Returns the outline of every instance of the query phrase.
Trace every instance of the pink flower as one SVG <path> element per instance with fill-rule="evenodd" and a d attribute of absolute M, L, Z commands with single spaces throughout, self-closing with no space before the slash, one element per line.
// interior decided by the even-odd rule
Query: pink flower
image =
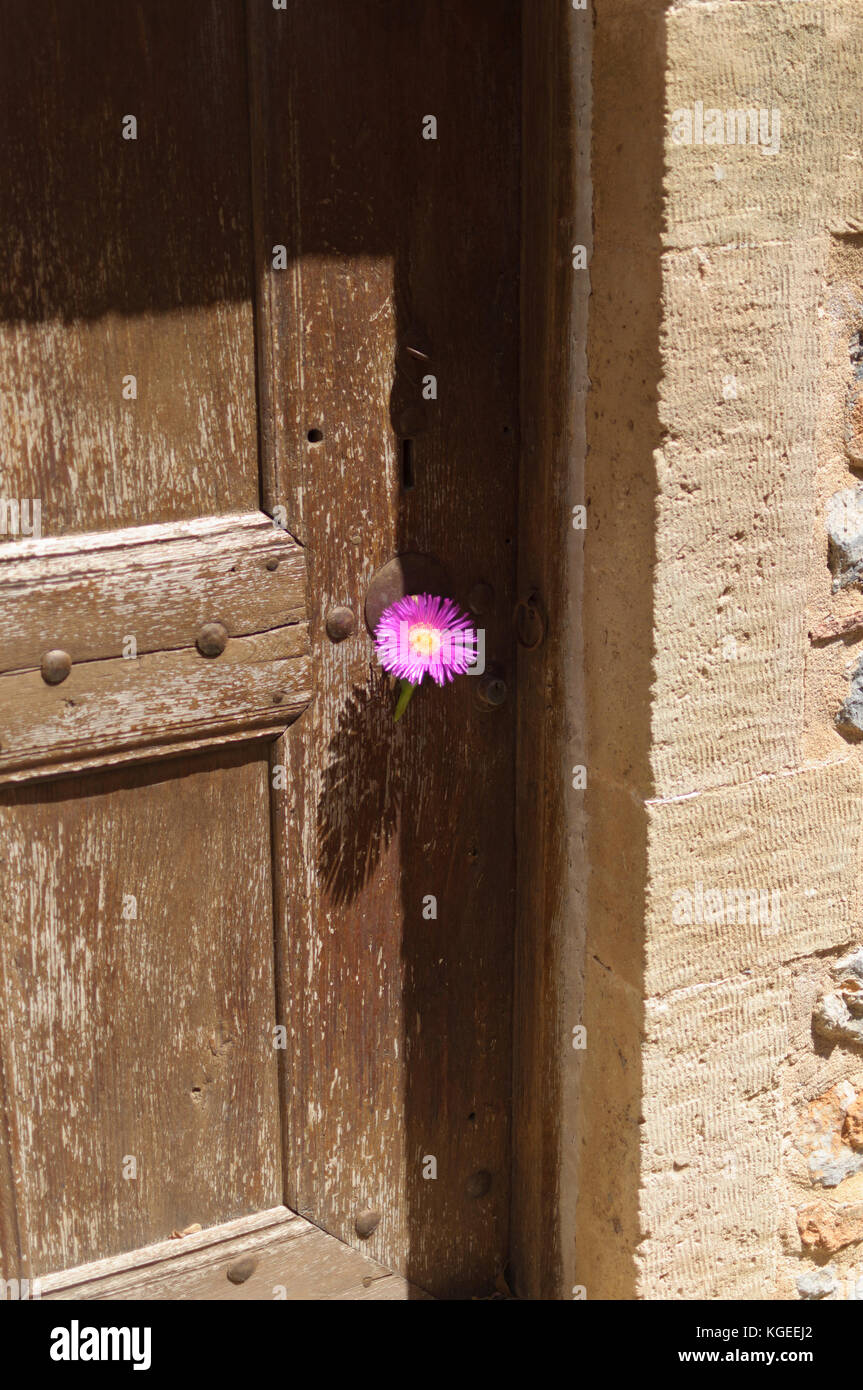
<path fill-rule="evenodd" d="M 427 594 L 404 596 L 384 610 L 375 631 L 376 649 L 382 668 L 417 686 L 427 673 L 439 685 L 452 680 L 454 675 L 464 673 L 475 660 L 475 639 L 469 618 L 451 599 Z"/>

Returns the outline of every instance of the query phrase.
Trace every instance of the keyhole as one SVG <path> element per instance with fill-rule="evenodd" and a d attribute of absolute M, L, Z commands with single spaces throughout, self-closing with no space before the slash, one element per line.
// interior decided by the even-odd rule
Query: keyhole
<path fill-rule="evenodd" d="M 402 486 L 405 491 L 413 489 L 415 485 L 413 445 L 413 440 L 409 438 L 404 438 L 401 443 Z"/>

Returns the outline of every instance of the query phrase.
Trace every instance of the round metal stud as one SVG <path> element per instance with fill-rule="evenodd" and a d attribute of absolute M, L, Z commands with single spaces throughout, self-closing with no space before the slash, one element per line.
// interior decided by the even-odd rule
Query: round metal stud
<path fill-rule="evenodd" d="M 244 1256 L 227 1267 L 226 1274 L 228 1281 L 235 1285 L 239 1285 L 245 1282 L 254 1272 L 257 1266 L 257 1260 L 251 1256 Z"/>
<path fill-rule="evenodd" d="M 338 643 L 353 635 L 356 629 L 356 618 L 352 610 L 345 606 L 338 606 L 333 608 L 328 612 L 325 623 L 327 634 L 333 643 Z"/>
<path fill-rule="evenodd" d="M 507 685 L 502 676 L 492 671 L 487 671 L 478 684 L 477 698 L 482 706 L 489 709 L 498 709 L 505 703 L 507 696 Z"/>
<path fill-rule="evenodd" d="M 492 1185 L 492 1175 L 488 1170 L 480 1169 L 471 1175 L 466 1184 L 465 1192 L 468 1196 L 475 1199 L 485 1196 L 489 1191 Z"/>
<path fill-rule="evenodd" d="M 544 606 L 538 593 L 533 589 L 526 599 L 519 599 L 514 610 L 514 621 L 517 639 L 521 646 L 530 651 L 535 650 L 544 641 L 547 628 L 547 618 Z"/>
<path fill-rule="evenodd" d="M 375 1209 L 368 1208 L 360 1212 L 355 1219 L 355 1228 L 357 1235 L 361 1238 L 366 1238 L 372 1234 L 379 1224 L 381 1219 L 381 1212 Z"/>
<path fill-rule="evenodd" d="M 199 652 L 206 657 L 211 658 L 217 657 L 223 653 L 229 639 L 229 635 L 224 625 L 218 622 L 212 622 L 204 624 L 200 631 L 196 643 Z"/>
<path fill-rule="evenodd" d="M 59 649 L 52 649 L 44 654 L 41 660 L 40 669 L 43 680 L 50 685 L 56 685 L 61 683 L 69 676 L 72 666 L 71 656 L 66 651 Z"/>
<path fill-rule="evenodd" d="M 406 595 L 424 593 L 446 595 L 451 592 L 449 577 L 445 567 L 432 556 L 416 553 L 405 553 L 394 558 L 381 568 L 371 579 L 365 602 L 365 621 L 369 632 L 373 636 L 383 611 L 390 605 Z"/>

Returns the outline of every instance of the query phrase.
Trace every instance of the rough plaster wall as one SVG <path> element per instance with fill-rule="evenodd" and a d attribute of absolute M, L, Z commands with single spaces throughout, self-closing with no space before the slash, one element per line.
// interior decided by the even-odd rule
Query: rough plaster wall
<path fill-rule="evenodd" d="M 780 152 L 740 146 L 675 145 L 667 122 L 661 269 L 659 440 L 654 454 L 656 506 L 650 761 L 630 823 L 643 811 L 646 902 L 639 1226 L 634 1294 L 646 1298 L 798 1298 L 797 1279 L 830 1265 L 833 1297 L 845 1297 L 863 1268 L 863 1182 L 829 1190 L 812 1178 L 811 1152 L 850 1153 L 847 1112 L 863 1089 L 863 1049 L 814 1037 L 811 1013 L 837 959 L 860 940 L 862 752 L 835 729 L 831 719 L 863 640 L 813 645 L 807 633 L 827 616 L 854 611 L 854 595 L 832 596 L 822 513 L 827 496 L 858 481 L 843 454 L 841 416 L 848 375 L 846 331 L 863 297 L 859 246 L 863 220 L 860 92 L 863 16 L 860 0 L 760 2 L 674 5 L 663 14 L 666 114 L 688 107 L 780 109 Z M 628 930 L 613 967 L 615 981 L 639 985 Z M 759 911 L 701 896 L 733 889 L 764 894 Z M 814 1204 L 815 1249 L 803 1248 L 796 1213 Z M 615 1279 L 597 1277 L 597 1297 L 615 1296 Z M 600 24 L 622 7 L 599 4 Z"/>

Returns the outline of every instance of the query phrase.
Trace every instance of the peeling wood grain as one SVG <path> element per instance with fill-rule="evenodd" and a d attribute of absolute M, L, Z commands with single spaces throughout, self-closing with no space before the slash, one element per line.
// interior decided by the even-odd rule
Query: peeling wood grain
<path fill-rule="evenodd" d="M 169 1300 L 402 1301 L 428 1300 L 426 1293 L 281 1206 L 186 1237 L 179 1251 L 175 1242 L 166 1241 L 41 1280 L 41 1295 L 44 1300 Z"/>
<path fill-rule="evenodd" d="M 0 673 L 38 669 L 43 652 L 58 646 L 69 652 L 74 663 L 122 656 L 124 639 L 132 634 L 139 654 L 192 647 L 202 624 L 215 618 L 224 623 L 231 637 L 261 633 L 305 618 L 305 576 L 302 549 L 260 511 L 154 526 L 144 526 L 40 540 L 22 540 L 0 545 Z"/>
<path fill-rule="evenodd" d="M 492 714 L 479 710 L 474 679 L 416 698 L 405 721 L 392 726 L 392 692 L 377 670 L 366 631 L 333 647 L 323 621 L 330 604 L 347 604 L 361 615 L 369 578 L 395 554 L 409 549 L 434 554 L 447 565 L 460 601 L 481 581 L 495 590 L 484 617 L 488 661 L 499 661 L 512 680 L 518 375 L 519 6 L 510 0 L 410 6 L 388 0 L 366 11 L 334 0 L 312 6 L 250 7 L 256 227 L 264 500 L 286 506 L 289 528 L 306 547 L 315 703 L 273 754 L 289 767 L 288 790 L 274 795 L 279 1013 L 290 1029 L 283 1084 L 286 1201 L 327 1230 L 356 1243 L 356 1214 L 371 1205 L 382 1217 L 363 1248 L 438 1296 L 488 1292 L 508 1258 L 510 1050 L 514 889 L 514 714 L 512 701 Z M 413 438 L 413 490 L 402 488 L 401 440 Z M 427 341 L 428 364 L 406 353 L 415 330 Z M 423 372 L 438 375 L 438 401 L 422 402 Z M 438 116 L 439 141 L 421 139 L 424 114 Z M 273 270 L 270 247 L 287 246 L 289 269 Z M 425 1155 L 437 1157 L 437 1180 L 421 1176 Z M 423 918 L 424 896 L 437 896 L 437 920 Z M 471 51 L 471 81 L 453 55 Z"/>
<path fill-rule="evenodd" d="M 278 734 L 301 712 L 310 699 L 307 626 L 296 620 L 304 615 L 304 568 L 301 548 L 260 513 L 161 527 L 144 527 L 67 539 L 13 543 L 0 547 L 0 783 L 136 758 L 212 743 L 216 740 Z M 230 636 L 224 652 L 212 658 L 201 655 L 195 642 L 205 621 L 220 619 Z M 47 684 L 39 672 L 40 656 L 59 647 L 72 658 L 71 672 L 60 684 Z M 138 654 L 130 659 L 124 647 L 131 636 Z"/>
<path fill-rule="evenodd" d="M 167 754 L 179 746 L 189 749 L 219 740 L 277 735 L 304 710 L 311 698 L 307 657 L 308 637 L 305 623 L 270 632 L 231 639 L 222 655 L 210 661 L 195 649 L 145 654 L 133 660 L 88 661 L 75 666 L 61 685 L 47 685 L 38 672 L 15 673 L 0 678 L 0 780 L 19 780 L 116 762 L 129 755 L 133 760 Z"/>
<path fill-rule="evenodd" d="M 315 702 L 273 755 L 288 766 L 288 789 L 275 795 L 278 1020 L 289 1025 L 279 1127 L 272 1043 L 273 984 L 267 764 L 241 749 L 0 792 L 0 843 L 13 894 L 0 919 L 1 1058 L 9 1104 L 8 1163 L 0 1168 L 4 1268 L 29 1277 L 123 1252 L 199 1222 L 206 1227 L 287 1199 L 350 1241 L 359 1208 L 378 1205 L 383 1219 L 363 1247 L 423 1286 L 453 1297 L 491 1290 L 508 1254 L 513 872 L 514 708 L 482 713 L 471 681 L 416 701 L 410 722 L 393 729 L 389 689 L 375 672 L 366 633 L 332 648 L 322 634 L 327 606 L 348 601 L 359 613 L 371 573 L 400 549 L 438 553 L 462 601 L 479 581 L 495 590 L 484 617 L 488 658 L 512 672 L 517 424 L 519 6 L 512 0 L 406 6 L 387 0 L 368 14 L 325 0 L 285 12 L 249 5 L 261 379 L 262 496 L 306 546 Z M 151 1 L 132 23 L 106 0 L 69 7 L 39 0 L 11 18 L 2 58 L 0 151 L 13 193 L 0 261 L 0 492 L 43 500 L 43 527 L 52 537 L 254 509 L 257 499 L 246 74 L 240 3 Z M 430 337 L 440 399 L 417 409 L 415 376 L 395 365 L 398 344 L 417 322 Z M 367 1275 L 362 1297 L 402 1297 L 403 1281 Z M 413 492 L 401 491 L 400 442 L 415 433 Z M 118 1165 L 126 1153 L 143 1156 L 144 1181 L 124 1182 Z M 446 141 L 421 142 L 423 111 L 437 111 Z M 123 145 L 119 120 L 139 108 L 139 140 Z M 286 243 L 292 269 L 272 270 L 271 246 Z M 451 55 L 468 47 L 475 59 L 469 84 Z M 138 400 L 124 400 L 119 390 L 126 372 L 138 375 Z M 438 1181 L 422 1180 L 424 1155 L 437 1157 Z M 438 896 L 438 920 L 422 918 L 425 894 Z M 140 915 L 121 917 L 131 895 Z"/>
<path fill-rule="evenodd" d="M 41 645 L 67 601 L 79 608 L 72 642 L 82 662 L 60 691 L 68 694 L 82 667 L 115 664 L 114 625 L 127 599 L 138 605 L 140 649 L 154 651 L 197 616 L 196 584 L 206 578 L 210 602 L 235 596 L 234 622 L 255 655 L 258 597 L 241 601 L 219 551 L 239 524 L 245 564 L 253 564 L 256 526 L 237 517 L 258 507 L 251 229 L 244 11 L 240 0 L 200 0 L 193 7 L 157 0 L 130 9 L 107 0 L 36 0 L 29 6 L 4 5 L 0 58 L 0 165 L 3 171 L 4 233 L 0 247 L 0 498 L 41 499 L 43 542 L 10 536 L 20 575 L 44 575 L 43 560 L 66 576 L 5 642 Z M 6 890 L 0 909 L 0 1052 L 6 1122 L 0 1134 L 0 1265 L 5 1275 L 27 1277 L 128 1250 L 199 1222 L 208 1226 L 282 1201 L 276 1069 L 273 1051 L 272 899 L 266 756 L 223 745 L 209 754 L 0 791 L 0 858 Z M 153 523 L 191 523 L 175 529 L 177 564 L 159 610 L 149 590 L 112 599 L 88 627 L 86 594 L 77 604 L 75 585 L 92 565 L 105 583 L 116 560 L 159 574 Z M 124 142 L 120 127 L 127 112 L 138 116 L 138 140 Z M 249 735 L 211 728 L 198 745 Z M 138 1180 L 123 1179 L 123 1155 L 138 1157 Z M 271 579 L 270 594 L 291 583 L 292 568 Z M 99 531 L 113 532 L 121 550 L 111 555 Z M 136 377 L 137 399 L 122 396 L 128 375 Z M 291 599 L 283 622 L 299 617 Z"/>
<path fill-rule="evenodd" d="M 15 886 L 0 908 L 0 1034 L 21 1253 L 20 1275 L 34 1277 L 131 1249 L 199 1221 L 206 1226 L 277 1204 L 281 1195 L 273 1016 L 271 901 L 266 758 L 238 748 L 203 758 L 0 792 L 0 828 L 4 881 Z M 124 1178 L 124 1159 L 137 1159 L 137 1178 Z"/>
<path fill-rule="evenodd" d="M 44 532 L 54 535 L 254 508 L 258 500 L 247 114 L 242 3 L 201 0 L 190 6 L 155 0 L 131 9 L 112 0 L 35 0 L 28 5 L 4 4 L 0 75 L 0 167 L 3 171 L 3 236 L 0 240 L 0 497 L 41 498 Z M 122 138 L 124 115 L 137 116 L 137 140 Z M 124 377 L 137 379 L 137 399 L 123 399 Z"/>

